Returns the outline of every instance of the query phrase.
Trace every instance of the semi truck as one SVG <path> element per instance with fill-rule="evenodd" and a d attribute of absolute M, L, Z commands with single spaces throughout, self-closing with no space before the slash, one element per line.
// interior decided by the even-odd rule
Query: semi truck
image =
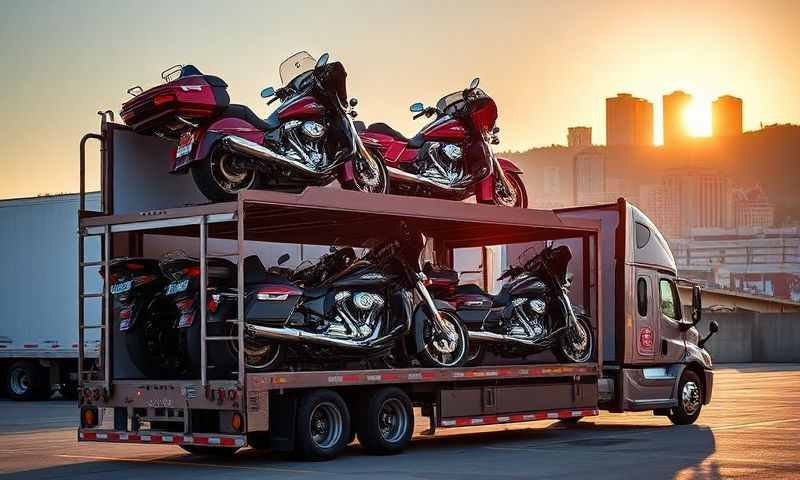
<path fill-rule="evenodd" d="M 235 201 L 211 204 L 199 202 L 154 165 L 169 161 L 170 151 L 164 142 L 137 135 L 104 119 L 98 137 L 103 144 L 103 209 L 79 211 L 79 304 L 100 297 L 104 308 L 95 316 L 81 306 L 78 319 L 79 347 L 91 330 L 102 332 L 97 362 L 87 362 L 85 349 L 79 349 L 79 441 L 178 445 L 192 453 L 228 455 L 246 446 L 293 452 L 310 459 L 333 459 L 355 436 L 370 453 L 400 452 L 411 439 L 417 406 L 430 423 L 427 435 L 444 428 L 555 419 L 573 421 L 607 412 L 651 411 L 681 425 L 694 422 L 713 395 L 713 371 L 710 357 L 696 327 L 701 320 L 701 291 L 695 286 L 692 305 L 684 309 L 676 292 L 679 279 L 671 252 L 654 223 L 623 198 L 614 204 L 562 210 L 515 209 L 424 198 L 359 193 L 311 186 L 300 193 L 243 191 Z M 279 251 L 263 245 L 363 245 L 365 240 L 391 231 L 401 221 L 433 240 L 432 254 L 438 264 L 452 268 L 461 250 L 502 246 L 506 252 L 544 242 L 568 245 L 573 250 L 571 301 L 589 314 L 597 347 L 591 360 L 583 363 L 559 363 L 545 354 L 512 361 L 488 361 L 481 366 L 446 368 L 377 368 L 363 364 L 347 368 L 250 372 L 243 359 L 247 326 L 244 320 L 244 257 L 257 250 L 264 265 L 275 265 Z M 179 241 L 200 263 L 200 285 L 206 285 L 208 258 L 221 255 L 237 264 L 238 307 L 230 336 L 208 336 L 206 294 L 201 288 L 200 311 L 201 369 L 194 378 L 149 378 L 126 362 L 111 309 L 108 275 L 100 289 L 91 290 L 82 272 L 108 265 L 115 257 L 156 256 Z M 216 341 L 233 345 L 239 359 L 227 376 L 209 375 L 208 347 Z M 92 239 L 101 242 L 100 259 L 89 259 L 83 245 Z"/>
<path fill-rule="evenodd" d="M 2 393 L 15 400 L 47 399 L 56 389 L 66 398 L 77 399 L 77 360 L 78 356 L 77 309 L 77 268 L 76 264 L 78 193 L 4 200 L 0 201 L 0 257 L 3 273 L 0 277 L 0 303 L 3 307 L 0 317 L 0 377 L 2 381 Z M 86 196 L 87 205 L 93 209 L 99 208 L 99 193 L 93 192 Z M 99 337 L 88 337 L 90 352 L 97 344 Z M 99 312 L 99 302 L 89 307 Z M 96 275 L 94 281 L 99 287 L 101 279 Z"/>

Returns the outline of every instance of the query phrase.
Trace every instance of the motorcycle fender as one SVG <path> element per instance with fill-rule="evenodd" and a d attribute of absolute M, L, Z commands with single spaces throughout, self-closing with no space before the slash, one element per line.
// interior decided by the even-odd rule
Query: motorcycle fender
<path fill-rule="evenodd" d="M 262 144 L 264 133 L 248 122 L 244 120 L 236 118 L 222 118 L 205 127 L 194 130 L 195 144 L 191 154 L 174 160 L 170 173 L 187 173 L 190 166 L 195 162 L 205 160 L 208 156 L 215 144 L 224 137 L 228 135 L 236 135 L 256 143 Z"/>
<path fill-rule="evenodd" d="M 417 354 L 425 348 L 424 335 L 425 322 L 429 321 L 429 315 L 425 303 L 421 303 L 415 308 L 412 319 L 412 327 L 410 335 L 407 338 L 407 352 L 411 355 Z M 455 307 L 451 304 L 442 300 L 434 299 L 434 303 L 439 311 L 449 311 L 457 315 Z"/>
<path fill-rule="evenodd" d="M 494 200 L 494 194 L 495 176 L 493 173 L 476 184 L 475 189 L 476 200 L 480 203 L 492 203 Z M 523 174 L 522 170 L 515 164 L 509 160 L 502 158 L 498 158 L 499 163 L 504 172 L 508 173 Z"/>

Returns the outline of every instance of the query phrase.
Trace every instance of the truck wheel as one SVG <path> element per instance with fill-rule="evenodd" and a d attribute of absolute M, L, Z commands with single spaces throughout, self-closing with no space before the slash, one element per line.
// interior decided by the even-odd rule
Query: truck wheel
<path fill-rule="evenodd" d="M 180 445 L 181 448 L 187 452 L 193 455 L 225 457 L 229 457 L 236 453 L 240 449 L 237 447 L 214 447 L 199 445 Z"/>
<path fill-rule="evenodd" d="M 17 361 L 10 366 L 6 372 L 5 383 L 5 389 L 9 398 L 20 401 L 25 401 L 39 399 L 48 399 L 51 393 L 51 388 L 46 370 L 29 361 Z"/>
<path fill-rule="evenodd" d="M 306 460 L 328 460 L 333 458 L 345 447 L 350 436 L 350 427 L 351 423 L 350 414 L 345 402 L 339 394 L 331 390 L 321 389 L 308 392 L 301 397 L 297 410 L 296 435 L 297 455 Z"/>
<path fill-rule="evenodd" d="M 370 454 L 393 454 L 401 452 L 410 442 L 414 428 L 414 416 L 411 402 L 407 394 L 401 389 L 397 387 L 385 387 L 365 396 L 360 403 L 360 416 L 357 420 L 357 433 L 359 441 Z"/>
<path fill-rule="evenodd" d="M 699 416 L 701 411 L 703 402 L 702 391 L 702 384 L 700 379 L 694 371 L 686 369 L 683 373 L 679 382 L 678 391 L 677 406 L 672 408 L 668 416 L 674 425 L 686 425 L 693 424 Z"/>

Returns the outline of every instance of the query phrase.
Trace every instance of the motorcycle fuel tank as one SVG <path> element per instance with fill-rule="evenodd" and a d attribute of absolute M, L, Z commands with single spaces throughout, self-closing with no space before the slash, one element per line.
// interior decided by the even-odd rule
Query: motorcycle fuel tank
<path fill-rule="evenodd" d="M 513 296 L 518 296 L 522 295 L 533 296 L 544 295 L 547 291 L 547 286 L 540 278 L 533 276 L 524 279 L 516 283 L 511 289 L 510 294 Z"/>
<path fill-rule="evenodd" d="M 462 122 L 449 116 L 444 116 L 425 127 L 420 133 L 424 136 L 425 140 L 434 140 L 452 142 L 459 142 L 466 137 L 466 128 Z"/>
<path fill-rule="evenodd" d="M 326 109 L 318 100 L 311 96 L 302 96 L 288 101 L 275 110 L 276 113 L 281 122 L 287 121 L 293 119 L 304 119 L 317 118 Z"/>

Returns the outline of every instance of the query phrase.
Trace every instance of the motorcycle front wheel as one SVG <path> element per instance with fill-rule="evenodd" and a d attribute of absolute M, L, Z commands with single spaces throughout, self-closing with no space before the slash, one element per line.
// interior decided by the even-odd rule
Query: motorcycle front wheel
<path fill-rule="evenodd" d="M 195 162 L 191 167 L 192 176 L 198 188 L 207 199 L 214 202 L 234 201 L 238 192 L 249 189 L 256 183 L 257 176 L 255 170 L 245 170 L 237 167 L 234 161 L 235 155 L 228 152 L 219 144 L 213 147 L 206 160 Z"/>
<path fill-rule="evenodd" d="M 499 206 L 504 206 L 516 208 L 527 208 L 528 204 L 527 192 L 524 184 L 518 174 L 507 172 L 505 175 L 508 181 L 508 186 L 502 184 L 498 178 L 493 193 L 494 199 L 494 203 Z"/>
<path fill-rule="evenodd" d="M 590 361 L 594 353 L 594 341 L 593 331 L 588 318 L 579 314 L 576 318 L 577 323 L 574 327 L 567 330 L 561 335 L 553 349 L 556 356 L 561 363 L 581 363 Z"/>
<path fill-rule="evenodd" d="M 352 190 L 370 193 L 379 193 L 384 194 L 389 192 L 389 180 L 388 171 L 379 152 L 370 149 L 366 154 L 359 153 L 352 163 L 352 180 L 344 184 L 344 188 Z"/>
<path fill-rule="evenodd" d="M 456 341 L 448 341 L 435 333 L 430 322 L 426 322 L 424 336 L 424 345 L 421 351 L 416 355 L 423 367 L 440 368 L 460 367 L 467 360 L 469 349 L 468 331 L 460 319 L 454 312 L 446 311 L 440 311 L 443 321 L 455 329 L 456 335 Z"/>

